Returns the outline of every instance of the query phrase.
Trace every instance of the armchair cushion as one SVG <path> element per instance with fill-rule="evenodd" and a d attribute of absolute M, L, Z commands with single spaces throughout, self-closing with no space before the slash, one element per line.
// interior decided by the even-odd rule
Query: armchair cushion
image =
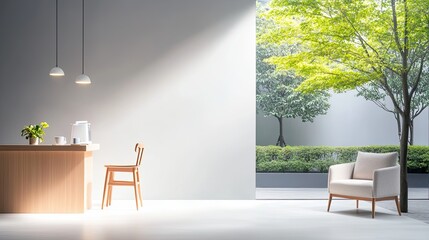
<path fill-rule="evenodd" d="M 369 180 L 353 179 L 346 179 L 342 180 L 335 180 L 330 182 L 329 191 L 329 193 L 333 194 L 337 194 L 352 197 L 359 197 L 372 198 L 373 196 L 373 181 Z"/>
<path fill-rule="evenodd" d="M 374 172 L 377 169 L 391 167 L 396 166 L 398 156 L 397 152 L 385 153 L 376 153 L 360 152 L 359 150 L 353 173 L 353 178 L 358 179 L 373 180 Z"/>

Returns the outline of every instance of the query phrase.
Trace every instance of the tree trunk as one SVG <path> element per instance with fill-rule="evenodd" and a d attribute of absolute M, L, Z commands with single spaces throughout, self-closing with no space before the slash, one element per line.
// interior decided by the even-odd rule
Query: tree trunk
<path fill-rule="evenodd" d="M 406 110 L 404 112 L 402 122 L 402 134 L 400 142 L 400 207 L 402 212 L 408 212 L 408 197 L 407 164 L 408 141 L 409 124 L 410 120 L 409 115 L 409 108 L 408 110 L 408 114 Z"/>
<path fill-rule="evenodd" d="M 399 142 L 401 138 L 401 120 L 400 115 L 397 111 L 393 113 L 396 120 L 397 125 L 398 137 Z"/>
<path fill-rule="evenodd" d="M 413 120 L 410 120 L 409 135 L 410 133 L 409 140 L 409 145 L 413 145 L 414 133 Z"/>
<path fill-rule="evenodd" d="M 278 119 L 279 123 L 279 129 L 280 127 L 279 135 L 276 145 L 279 146 L 284 147 L 286 145 L 283 135 L 283 118 L 281 117 L 275 117 Z"/>
<path fill-rule="evenodd" d="M 408 11 L 407 2 L 408 1 L 404 0 L 404 9 L 405 17 L 404 15 L 403 38 L 403 45 L 402 52 L 400 49 L 402 60 L 402 68 L 401 72 L 402 90 L 403 105 L 402 120 L 402 127 L 401 131 L 402 133 L 400 141 L 400 207 L 402 212 L 408 212 L 408 188 L 407 165 L 408 141 L 410 127 L 411 115 L 411 98 L 409 90 L 408 81 L 408 56 L 409 52 L 408 33 Z M 395 0 L 392 0 L 393 5 Z"/>

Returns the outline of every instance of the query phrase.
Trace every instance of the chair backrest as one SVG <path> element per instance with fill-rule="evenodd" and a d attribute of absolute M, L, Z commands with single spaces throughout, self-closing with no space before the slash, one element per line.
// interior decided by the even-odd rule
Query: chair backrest
<path fill-rule="evenodd" d="M 376 153 L 360 152 L 359 150 L 353 173 L 353 179 L 362 179 L 373 180 L 373 175 L 375 170 L 377 169 L 396 166 L 398 157 L 398 152 L 382 153 Z"/>
<path fill-rule="evenodd" d="M 135 146 L 135 152 L 137 152 L 136 166 L 140 166 L 141 163 L 144 150 L 144 145 L 141 143 L 137 143 Z"/>

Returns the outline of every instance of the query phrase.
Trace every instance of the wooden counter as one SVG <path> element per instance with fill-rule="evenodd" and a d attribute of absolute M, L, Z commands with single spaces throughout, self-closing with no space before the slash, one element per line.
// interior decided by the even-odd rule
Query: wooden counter
<path fill-rule="evenodd" d="M 92 152 L 99 149 L 99 144 L 93 144 L 89 145 L 0 145 L 0 213 L 81 213 L 92 206 L 92 164 L 93 159 Z"/>

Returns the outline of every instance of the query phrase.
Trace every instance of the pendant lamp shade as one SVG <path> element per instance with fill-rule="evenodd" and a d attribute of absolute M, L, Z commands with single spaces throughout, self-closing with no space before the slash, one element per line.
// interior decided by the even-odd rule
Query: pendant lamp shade
<path fill-rule="evenodd" d="M 53 67 L 50 71 L 49 75 L 52 76 L 63 76 L 65 75 L 63 70 L 58 66 L 58 0 L 56 0 L 56 35 L 56 63 L 55 67 Z"/>
<path fill-rule="evenodd" d="M 87 75 L 83 74 L 79 75 L 78 75 L 75 81 L 75 83 L 80 84 L 91 84 L 91 80 L 90 79 Z"/>
<path fill-rule="evenodd" d="M 65 75 L 63 70 L 59 67 L 53 67 L 50 71 L 49 75 L 52 76 L 63 76 Z"/>
<path fill-rule="evenodd" d="M 86 75 L 84 73 L 84 0 L 82 0 L 82 74 L 76 77 L 78 78 L 75 79 L 75 83 L 80 84 L 91 84 L 91 82 L 90 78 Z"/>

